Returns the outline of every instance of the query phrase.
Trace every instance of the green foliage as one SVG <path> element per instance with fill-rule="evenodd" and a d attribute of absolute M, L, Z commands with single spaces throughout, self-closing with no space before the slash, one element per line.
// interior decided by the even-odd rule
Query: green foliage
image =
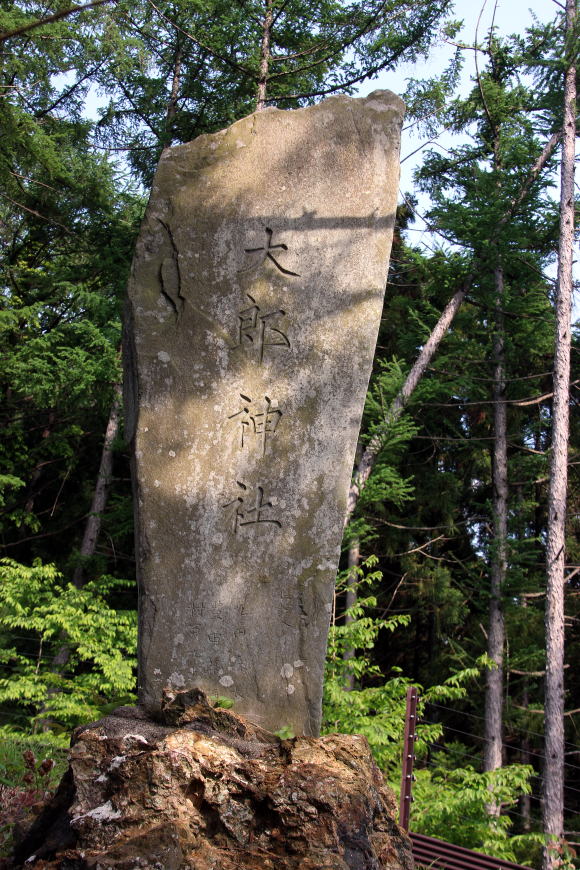
<path fill-rule="evenodd" d="M 367 609 L 376 607 L 376 597 L 368 593 L 368 587 L 379 582 L 381 572 L 369 570 L 377 565 L 377 558 L 371 557 L 360 567 L 340 574 L 337 581 L 336 596 L 343 596 L 347 587 L 357 595 L 355 604 L 333 621 L 330 629 L 326 665 L 323 700 L 323 733 L 337 732 L 364 735 L 368 740 L 374 755 L 381 767 L 386 768 L 395 764 L 404 721 L 406 690 L 409 681 L 400 675 L 385 682 L 379 668 L 371 663 L 371 653 L 382 630 L 393 631 L 399 626 L 409 624 L 409 618 L 405 614 L 385 620 L 367 615 Z M 347 689 L 350 677 L 355 679 L 358 687 L 351 690 Z"/>
<path fill-rule="evenodd" d="M 407 109 L 406 117 L 415 119 L 417 130 L 430 137 L 434 137 L 438 134 L 447 105 L 458 85 L 463 63 L 461 52 L 457 50 L 447 67 L 441 75 L 425 79 L 414 79 L 408 80 L 406 91 L 403 96 Z M 443 30 L 447 38 L 451 40 L 460 28 L 460 22 L 448 21 Z"/>
<path fill-rule="evenodd" d="M 417 769 L 413 793 L 412 827 L 414 831 L 443 839 L 452 843 L 510 861 L 533 860 L 545 841 L 541 834 L 509 835 L 513 822 L 507 813 L 495 818 L 489 815 L 488 806 L 492 800 L 506 809 L 515 806 L 519 797 L 531 791 L 529 780 L 534 770 L 526 765 L 514 764 L 486 773 L 477 771 L 471 766 L 455 766 L 461 763 L 464 747 L 460 744 L 446 744 L 441 752 L 437 752 L 431 766 Z"/>
<path fill-rule="evenodd" d="M 0 561 L 0 663 L 4 674 L 0 680 L 0 710 L 22 726 L 41 723 L 58 731 L 98 717 L 105 703 L 122 703 L 132 698 L 135 684 L 136 615 L 133 611 L 115 609 L 108 601 L 121 589 L 127 586 L 127 581 L 105 576 L 88 582 L 81 590 L 66 582 L 53 566 L 36 563 L 29 568 L 9 559 Z"/>
<path fill-rule="evenodd" d="M 100 444 L 120 370 L 121 302 L 135 235 L 144 204 L 111 160 L 93 146 L 93 124 L 82 117 L 95 65 L 102 64 L 100 34 L 90 31 L 91 13 L 71 16 L 4 44 L 0 74 L 0 238 L 3 254 L 0 264 L 0 390 L 2 394 L 0 457 L 0 533 L 8 554 L 28 565 L 36 555 L 64 569 L 82 533 L 81 521 L 88 509 L 98 467 Z M 31 0 L 15 4 L 0 3 L 0 29 L 7 30 L 61 8 L 56 3 L 43 6 Z"/>
<path fill-rule="evenodd" d="M 371 614 L 376 609 L 377 599 L 368 589 L 382 580 L 381 572 L 370 570 L 378 565 L 376 557 L 369 557 L 361 567 L 342 572 L 337 580 L 336 593 L 337 599 L 344 595 L 347 588 L 356 594 L 354 604 L 333 620 L 330 630 L 325 674 L 323 704 L 323 730 L 364 735 L 368 740 L 378 764 L 388 772 L 399 765 L 406 704 L 406 693 L 410 680 L 399 673 L 386 681 L 379 667 L 372 663 L 372 652 L 382 631 L 394 632 L 397 628 L 410 625 L 410 617 L 404 613 L 384 619 Z M 432 687 L 423 695 L 421 704 L 464 697 L 464 683 L 480 674 L 480 666 L 452 675 L 443 685 Z M 419 751 L 441 736 L 441 726 L 423 724 L 419 730 Z M 354 680 L 355 688 L 350 688 L 350 679 Z"/>
<path fill-rule="evenodd" d="M 23 480 L 13 475 L 7 474 L 0 474 L 0 507 L 4 506 L 6 502 L 4 490 L 14 489 L 14 490 L 22 488 L 26 484 Z"/>
<path fill-rule="evenodd" d="M 282 728 L 273 733 L 277 736 L 282 740 L 289 740 L 295 737 L 295 734 L 290 726 L 283 726 Z"/>
<path fill-rule="evenodd" d="M 463 744 L 443 742 L 443 724 L 422 720 L 428 705 L 457 702 L 466 696 L 466 687 L 480 677 L 482 670 L 494 664 L 483 654 L 474 666 L 452 674 L 444 682 L 421 691 L 419 700 L 416 751 L 417 762 L 412 821 L 412 830 L 510 860 L 528 860 L 545 840 L 540 834 L 509 836 L 512 822 L 508 815 L 490 816 L 487 809 L 492 800 L 506 809 L 514 806 L 521 795 L 530 793 L 531 766 L 513 764 L 491 773 L 481 773 L 465 762 L 471 754 Z M 399 673 L 386 681 L 379 669 L 372 664 L 371 653 L 382 630 L 394 631 L 409 624 L 409 617 L 401 614 L 384 620 L 371 615 L 376 606 L 376 598 L 369 594 L 361 595 L 361 590 L 380 582 L 382 573 L 376 571 L 377 559 L 371 556 L 360 569 L 353 569 L 340 575 L 336 594 L 341 597 L 347 588 L 357 592 L 356 602 L 331 626 L 323 702 L 323 732 L 362 734 L 367 738 L 376 761 L 387 775 L 393 788 L 399 791 L 407 688 L 412 682 Z M 350 677 L 354 677 L 354 687 L 350 688 Z"/>
<path fill-rule="evenodd" d="M 234 700 L 226 696 L 210 696 L 209 700 L 213 707 L 217 708 L 228 709 L 232 709 L 235 703 Z"/>

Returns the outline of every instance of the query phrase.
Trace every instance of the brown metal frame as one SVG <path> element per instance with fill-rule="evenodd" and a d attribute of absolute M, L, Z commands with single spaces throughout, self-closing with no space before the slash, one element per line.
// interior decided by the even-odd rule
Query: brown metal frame
<path fill-rule="evenodd" d="M 421 868 L 433 868 L 433 870 L 530 870 L 526 867 L 503 859 L 496 858 L 424 835 L 412 832 L 408 832 L 411 840 L 413 856 L 417 870 Z"/>
<path fill-rule="evenodd" d="M 409 687 L 407 691 L 400 803 L 399 825 L 408 833 L 412 843 L 413 857 L 417 868 L 433 868 L 433 870 L 530 870 L 524 866 L 508 861 L 496 858 L 425 835 L 409 832 L 410 808 L 412 799 L 413 765 L 415 757 L 418 691 L 416 687 Z"/>
<path fill-rule="evenodd" d="M 416 687 L 410 686 L 407 690 L 405 723 L 404 744 L 402 764 L 402 774 L 399 811 L 399 824 L 405 831 L 409 830 L 410 807 L 412 800 L 413 764 L 415 756 L 414 751 L 416 736 L 417 707 L 418 691 Z"/>

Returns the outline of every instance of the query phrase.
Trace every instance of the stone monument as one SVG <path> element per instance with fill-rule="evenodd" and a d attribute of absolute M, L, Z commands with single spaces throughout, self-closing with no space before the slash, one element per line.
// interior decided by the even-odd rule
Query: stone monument
<path fill-rule="evenodd" d="M 319 731 L 323 666 L 348 485 L 381 311 L 396 204 L 399 136 L 403 105 L 392 93 L 379 91 L 364 100 L 336 96 L 317 106 L 288 112 L 269 110 L 242 120 L 226 130 L 164 152 L 137 247 L 129 291 L 127 342 L 127 426 L 134 440 L 138 567 L 140 588 L 139 706 L 121 708 L 73 733 L 69 767 L 56 793 L 16 843 L 13 866 L 41 870 L 161 870 L 413 870 L 411 843 L 395 822 L 395 800 L 376 767 L 365 739 L 354 735 L 313 736 Z M 271 732 L 286 726 L 298 735 L 285 740 Z M 223 696 L 233 700 L 234 710 L 224 709 Z"/>
<path fill-rule="evenodd" d="M 161 158 L 133 263 L 127 314 L 127 430 L 134 442 L 138 569 L 140 597 L 139 700 L 152 713 L 159 709 L 163 690 L 199 688 L 211 696 L 232 698 L 235 712 L 271 732 L 287 726 L 296 734 L 319 734 L 323 668 L 347 494 L 383 301 L 397 200 L 402 101 L 389 91 L 376 91 L 364 100 L 337 95 L 315 106 L 289 111 L 270 109 L 242 119 L 225 130 L 166 150 Z"/>

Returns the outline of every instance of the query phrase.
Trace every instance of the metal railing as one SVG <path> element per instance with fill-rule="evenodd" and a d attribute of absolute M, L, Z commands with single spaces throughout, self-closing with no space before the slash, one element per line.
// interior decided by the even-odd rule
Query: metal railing
<path fill-rule="evenodd" d="M 414 687 L 408 687 L 407 695 L 401 787 L 399 824 L 408 834 L 412 843 L 413 856 L 417 870 L 424 868 L 435 870 L 531 870 L 522 865 L 496 858 L 428 836 L 409 831 L 410 810 L 412 799 L 413 765 L 415 757 L 414 746 L 416 735 L 418 690 Z"/>
<path fill-rule="evenodd" d="M 435 870 L 530 870 L 523 866 L 503 859 L 495 858 L 428 836 L 411 832 L 408 832 L 412 845 L 412 849 L 416 870 L 427 868 Z"/>

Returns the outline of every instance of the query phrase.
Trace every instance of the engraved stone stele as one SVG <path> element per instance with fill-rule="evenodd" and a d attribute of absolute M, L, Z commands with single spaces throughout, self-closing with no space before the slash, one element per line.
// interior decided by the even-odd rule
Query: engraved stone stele
<path fill-rule="evenodd" d="M 323 668 L 348 488 L 382 307 L 397 199 L 402 101 L 389 91 L 376 91 L 364 100 L 335 96 L 317 105 L 293 111 L 269 109 L 243 119 L 223 131 L 165 151 L 159 163 L 130 278 L 125 351 L 127 428 L 134 441 L 138 569 L 140 589 L 139 699 L 147 709 L 157 710 L 165 687 L 202 689 L 211 696 L 231 697 L 235 710 L 270 731 L 289 726 L 296 734 L 317 735 L 320 724 Z"/>

